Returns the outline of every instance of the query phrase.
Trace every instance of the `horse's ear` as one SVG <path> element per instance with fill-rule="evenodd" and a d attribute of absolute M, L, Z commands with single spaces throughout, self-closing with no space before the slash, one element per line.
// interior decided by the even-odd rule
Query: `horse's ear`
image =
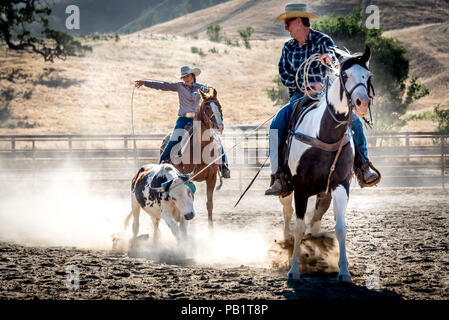
<path fill-rule="evenodd" d="M 198 90 L 203 101 L 204 100 L 205 100 L 206 97 L 205 92 L 204 94 L 202 90 Z"/>
<path fill-rule="evenodd" d="M 364 54 L 361 56 L 361 60 L 365 63 L 368 63 L 369 59 L 370 60 L 372 53 L 371 48 L 367 45 L 366 45 Z"/>
<path fill-rule="evenodd" d="M 217 97 L 217 93 L 216 89 L 213 88 L 213 97 L 216 98 Z"/>

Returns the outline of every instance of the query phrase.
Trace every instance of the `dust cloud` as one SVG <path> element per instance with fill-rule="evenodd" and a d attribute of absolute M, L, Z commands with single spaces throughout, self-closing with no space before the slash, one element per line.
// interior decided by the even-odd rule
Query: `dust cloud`
<path fill-rule="evenodd" d="M 91 182 L 93 174 L 69 162 L 44 173 L 28 174 L 22 179 L 15 175 L 0 175 L 0 184 L 2 192 L 0 196 L 0 241 L 9 242 L 30 246 L 65 247 L 74 247 L 86 249 L 112 250 L 114 240 L 120 242 L 121 249 L 128 250 L 131 236 L 131 227 L 123 231 L 123 223 L 130 210 L 129 184 L 123 183 L 118 191 L 105 182 L 104 190 L 97 182 L 94 188 Z M 192 263 L 210 265 L 214 264 L 229 265 L 249 265 L 269 267 L 271 262 L 268 253 L 273 238 L 267 237 L 267 231 L 272 228 L 269 221 L 265 223 L 233 224 L 216 222 L 213 231 L 209 230 L 207 223 L 207 215 L 204 190 L 201 187 L 195 200 L 196 216 L 188 225 L 189 240 L 178 244 L 163 219 L 159 226 L 161 235 L 157 247 L 153 242 L 153 229 L 151 218 L 141 209 L 139 234 L 148 236 L 140 237 L 139 250 L 129 250 L 129 256 L 143 257 L 162 263 Z M 219 204 L 215 211 L 221 210 Z"/>

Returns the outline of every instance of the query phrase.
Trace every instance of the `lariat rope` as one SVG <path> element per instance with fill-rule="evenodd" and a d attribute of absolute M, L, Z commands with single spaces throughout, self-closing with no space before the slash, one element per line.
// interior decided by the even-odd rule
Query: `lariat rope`
<path fill-rule="evenodd" d="M 321 97 L 324 91 L 323 89 L 317 90 L 310 85 L 309 78 L 311 76 L 315 77 L 319 76 L 320 78 L 322 74 L 310 73 L 310 69 L 313 63 L 322 63 L 320 58 L 321 54 L 317 53 L 312 55 L 303 62 L 298 69 L 296 73 L 295 80 L 297 87 L 300 91 L 308 97 L 313 100 L 319 100 Z M 331 65 L 323 64 L 326 68 L 330 69 L 332 72 L 336 73 L 339 68 L 339 64 L 338 60 L 334 54 L 328 54 L 331 59 Z M 298 81 L 300 70 L 303 70 L 302 85 L 301 87 Z"/>
<path fill-rule="evenodd" d="M 253 133 L 259 129 L 276 116 L 277 112 L 276 112 L 267 119 L 262 123 L 255 128 L 253 129 L 247 134 L 238 142 L 233 145 L 229 150 L 232 150 L 243 142 L 246 141 L 244 140 L 253 134 Z M 133 110 L 133 101 L 134 93 L 136 88 L 134 84 L 132 93 L 131 102 L 131 115 L 132 131 L 134 146 L 135 156 L 135 160 L 137 164 L 138 162 L 138 154 L 134 129 Z M 187 182 L 192 182 L 194 178 L 203 172 L 209 167 L 222 157 L 225 153 L 224 150 L 219 156 L 212 161 L 205 167 L 191 177 L 190 176 Z"/>
<path fill-rule="evenodd" d="M 227 150 L 232 150 L 243 142 L 248 137 L 253 134 L 253 132 L 258 130 L 258 129 L 264 125 L 273 118 L 274 118 L 277 113 L 275 113 L 266 120 L 261 124 L 255 128 L 253 129 L 238 142 L 236 143 L 229 149 Z M 194 178 L 200 174 L 222 157 L 225 153 L 224 150 L 219 156 L 212 161 L 205 167 L 199 171 L 200 172 L 194 174 L 193 176 L 189 178 L 189 182 L 192 182 Z"/>
<path fill-rule="evenodd" d="M 136 142 L 135 131 L 134 129 L 133 104 L 134 93 L 136 88 L 134 84 L 133 88 L 131 100 L 131 117 L 132 131 L 133 141 L 134 153 L 135 163 L 137 166 L 138 169 L 140 166 L 140 162 L 138 156 L 138 152 Z"/>

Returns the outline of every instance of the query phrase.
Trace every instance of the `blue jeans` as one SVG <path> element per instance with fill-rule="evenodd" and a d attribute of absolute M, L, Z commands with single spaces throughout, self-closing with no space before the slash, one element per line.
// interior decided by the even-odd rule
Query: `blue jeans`
<path fill-rule="evenodd" d="M 167 161 L 170 160 L 170 153 L 172 149 L 176 144 L 182 140 L 182 137 L 179 137 L 177 141 L 172 139 L 173 135 L 173 132 L 171 138 L 170 136 L 170 141 L 169 141 L 160 157 L 159 164 L 163 161 Z M 179 117 L 176 122 L 173 131 L 177 129 L 182 129 L 189 123 L 193 123 L 193 118 L 181 117 Z"/>
<path fill-rule="evenodd" d="M 166 146 L 160 157 L 159 164 L 163 161 L 171 160 L 170 159 L 170 154 L 173 147 L 183 139 L 180 136 L 177 140 L 173 138 L 173 133 L 172 134 L 172 135 L 169 142 Z M 193 122 L 193 118 L 181 117 L 179 117 L 176 122 L 173 131 L 174 132 L 177 129 L 184 129 L 186 125 L 190 123 L 192 124 Z M 222 168 L 225 164 L 227 168 L 228 166 L 227 158 L 225 153 L 224 152 L 223 147 L 221 143 L 221 139 L 220 141 L 219 139 L 220 145 L 218 152 L 223 153 L 222 158 L 222 160 L 220 164 L 220 171 Z"/>
<path fill-rule="evenodd" d="M 276 173 L 278 168 L 279 154 L 279 147 L 281 143 L 286 139 L 287 135 L 287 128 L 289 120 L 294 108 L 295 104 L 298 99 L 304 99 L 305 96 L 301 93 L 295 93 L 290 99 L 290 101 L 280 109 L 271 123 L 270 127 L 269 136 L 269 147 L 270 163 L 272 174 Z"/>
<path fill-rule="evenodd" d="M 355 117 L 352 123 L 353 139 L 355 145 L 357 150 L 359 151 L 363 158 L 367 163 L 369 162 L 367 146 L 367 142 L 365 136 L 363 128 L 363 125 L 359 117 Z M 356 115 L 353 112 L 352 116 Z"/>
<path fill-rule="evenodd" d="M 287 138 L 287 128 L 289 120 L 294 108 L 294 106 L 298 99 L 304 99 L 305 96 L 301 93 L 295 93 L 290 99 L 289 103 L 282 107 L 276 115 L 270 126 L 269 139 L 269 145 L 270 163 L 272 174 L 277 173 L 279 159 L 278 154 L 280 144 Z M 357 116 L 352 123 L 353 138 L 355 146 L 362 156 L 365 161 L 369 162 L 367 151 L 366 140 L 361 120 Z"/>

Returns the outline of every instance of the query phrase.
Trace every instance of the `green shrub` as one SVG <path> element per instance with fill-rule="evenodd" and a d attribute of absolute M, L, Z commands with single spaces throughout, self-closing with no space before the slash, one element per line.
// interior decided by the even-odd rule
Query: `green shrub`
<path fill-rule="evenodd" d="M 239 29 L 238 32 L 244 43 L 246 48 L 249 49 L 251 48 L 249 41 L 250 38 L 254 30 L 251 26 L 249 26 L 244 29 Z"/>
<path fill-rule="evenodd" d="M 224 43 L 229 46 L 235 47 L 239 47 L 240 45 L 238 40 L 236 41 L 235 42 L 230 39 L 229 39 L 225 37 L 222 39 L 224 39 Z"/>
<path fill-rule="evenodd" d="M 437 123 L 437 126 L 436 131 L 442 133 L 449 133 L 449 109 L 440 109 L 440 105 L 436 105 L 433 111 L 429 111 L 423 112 L 419 114 L 414 115 L 410 115 L 406 120 L 408 121 L 417 120 L 430 120 Z"/>
<path fill-rule="evenodd" d="M 382 30 L 378 29 L 368 29 L 363 22 L 362 8 L 355 8 L 350 15 L 333 17 L 335 16 L 322 17 L 320 20 L 312 22 L 312 28 L 320 31 L 332 37 L 336 45 L 341 48 L 346 47 L 352 52 L 364 50 L 365 44 L 367 44 L 371 47 L 373 55 L 370 61 L 370 68 L 373 73 L 373 84 L 376 91 L 377 97 L 374 101 L 373 112 L 373 116 L 377 129 L 390 129 L 397 128 L 405 124 L 401 116 L 403 116 L 412 102 L 419 98 L 429 94 L 429 90 L 419 83 L 417 78 L 412 79 L 408 88 L 406 84 L 409 74 L 409 60 L 406 55 L 407 51 L 398 41 L 392 38 L 386 38 L 382 37 Z M 378 97 L 382 95 L 382 100 Z"/>
<path fill-rule="evenodd" d="M 193 46 L 192 45 L 191 50 L 192 53 L 200 55 L 202 57 L 206 56 L 206 55 L 201 48 L 195 47 L 197 46 Z"/>
<path fill-rule="evenodd" d="M 221 27 L 219 24 L 215 24 L 213 25 L 209 25 L 207 28 L 207 34 L 210 41 L 216 42 L 220 42 L 221 38 L 220 31 L 221 31 Z"/>
<path fill-rule="evenodd" d="M 207 51 L 213 54 L 216 54 L 220 52 L 214 47 L 210 49 Z"/>
<path fill-rule="evenodd" d="M 91 35 L 92 40 L 100 40 L 101 38 L 100 34 L 98 33 L 94 33 L 93 35 L 92 33 L 92 37 Z"/>
<path fill-rule="evenodd" d="M 275 85 L 275 87 L 267 90 L 267 93 L 269 97 L 274 103 L 276 105 L 285 105 L 289 100 L 289 95 L 288 90 L 282 83 L 279 75 L 276 75 L 273 79 L 273 81 Z"/>

